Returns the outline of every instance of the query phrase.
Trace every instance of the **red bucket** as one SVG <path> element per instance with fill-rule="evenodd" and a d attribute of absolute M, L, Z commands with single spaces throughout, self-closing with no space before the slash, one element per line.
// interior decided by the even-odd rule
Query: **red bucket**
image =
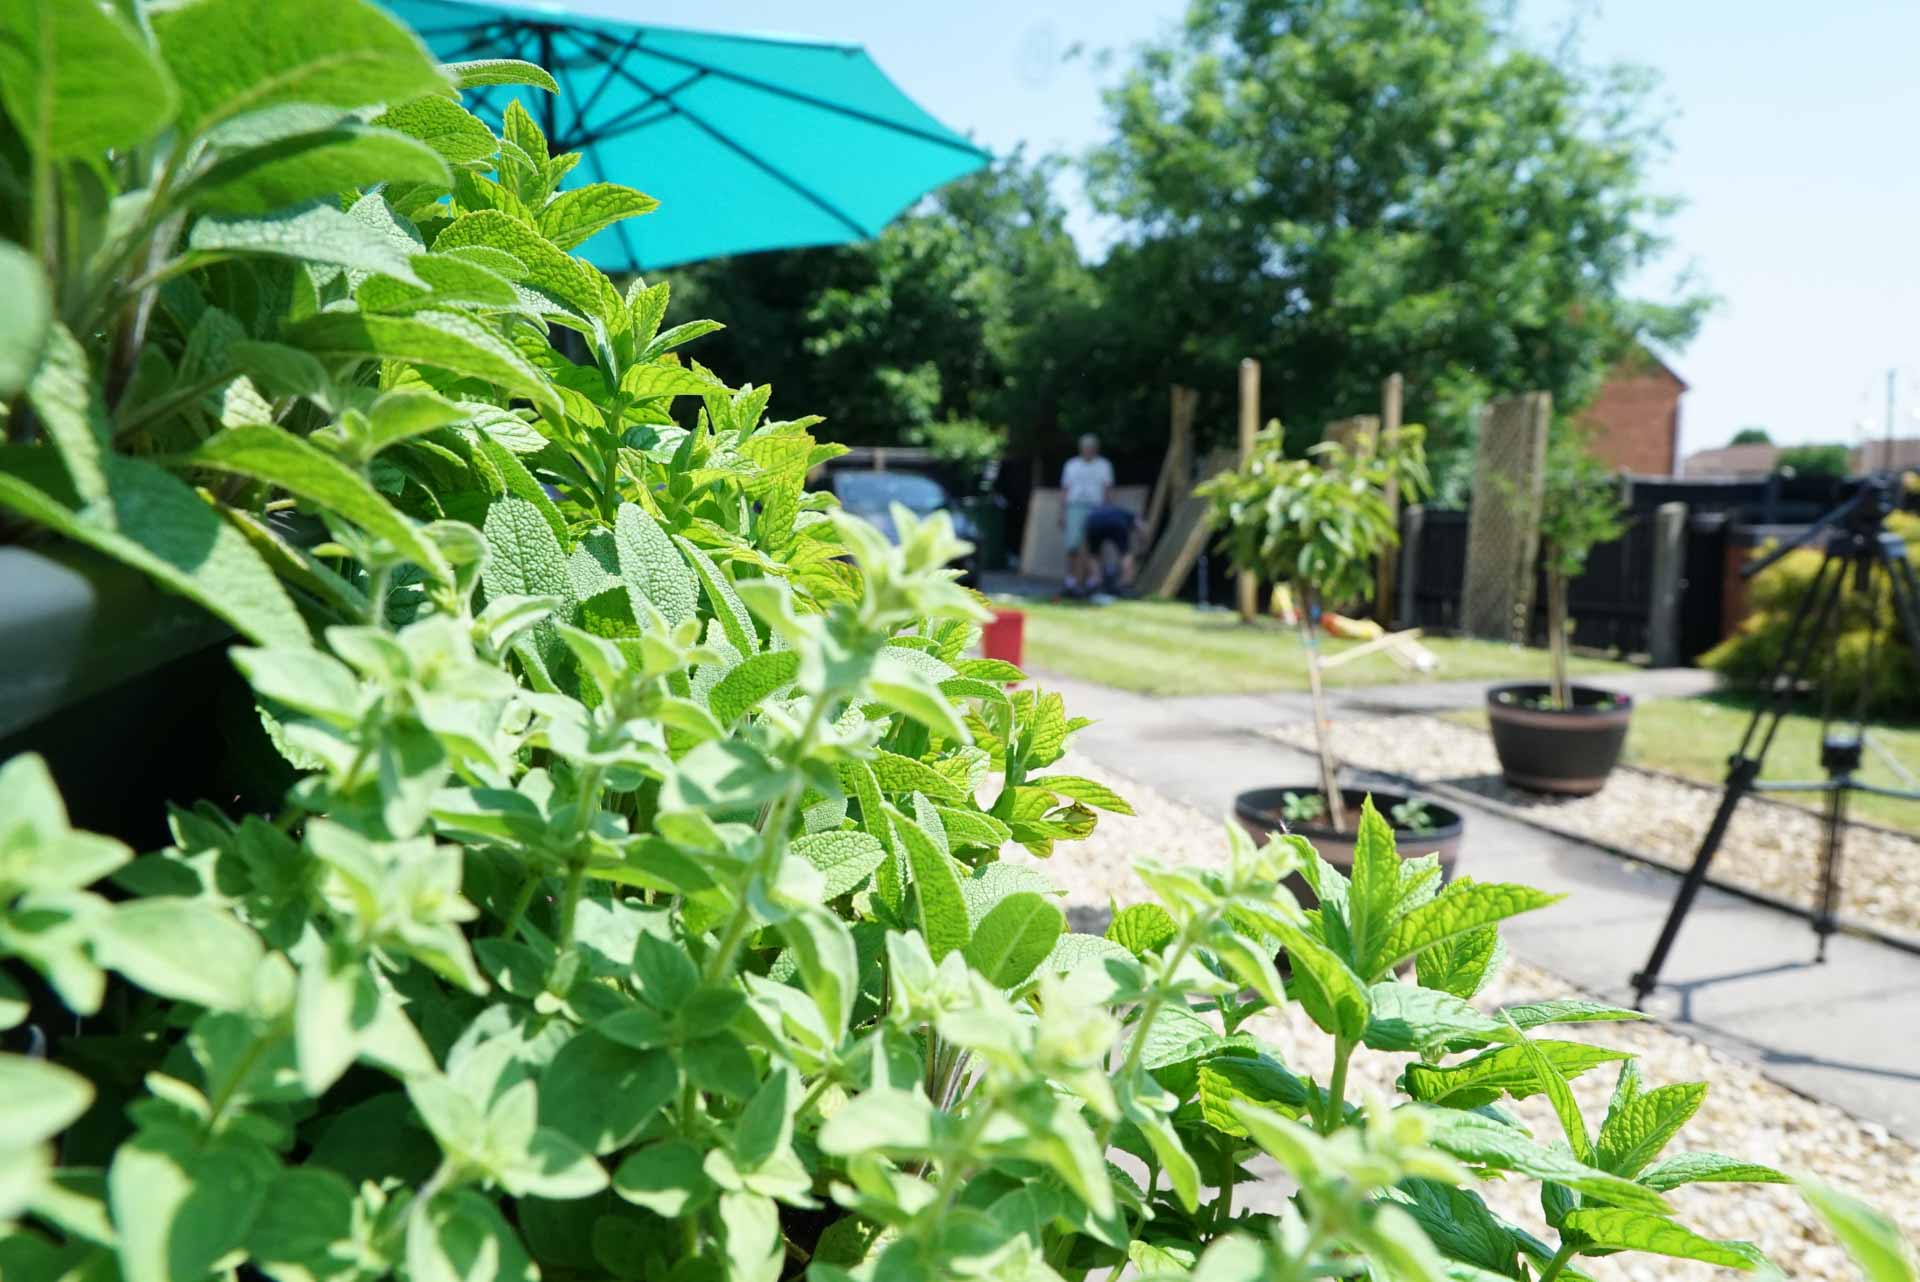
<path fill-rule="evenodd" d="M 992 619 L 983 626 L 981 638 L 981 648 L 983 657 L 1005 661 L 1016 666 L 1021 666 L 1024 634 L 1024 613 L 1017 611 L 997 611 Z"/>

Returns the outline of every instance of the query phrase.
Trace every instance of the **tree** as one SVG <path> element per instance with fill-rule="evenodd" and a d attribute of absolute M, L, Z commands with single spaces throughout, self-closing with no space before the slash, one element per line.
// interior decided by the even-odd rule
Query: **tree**
<path fill-rule="evenodd" d="M 927 438 L 934 426 L 954 419 L 1016 427 L 1023 438 L 1056 430 L 1057 406 L 1074 371 L 1064 336 L 1079 331 L 1075 317 L 1094 306 L 1093 282 L 1065 228 L 1065 212 L 1050 190 L 1053 162 L 1030 162 L 1018 152 L 986 171 L 950 185 L 871 241 L 849 246 L 716 260 L 668 273 L 675 290 L 672 320 L 717 313 L 729 316 L 731 328 L 709 340 L 711 365 L 725 377 L 750 370 L 774 383 L 783 399 L 823 407 L 834 439 L 856 443 L 888 443 Z"/>
<path fill-rule="evenodd" d="M 1254 450 L 1238 469 L 1210 479 L 1195 491 L 1209 503 L 1211 521 L 1234 568 L 1293 588 L 1314 705 L 1314 725 L 1327 812 L 1336 832 L 1347 828 L 1328 731 L 1315 626 L 1321 607 L 1338 607 L 1367 596 L 1373 588 L 1375 560 L 1398 542 L 1398 529 L 1385 494 L 1391 482 L 1411 501 L 1425 492 L 1428 483 L 1423 426 L 1406 425 L 1384 441 L 1372 440 L 1354 452 L 1330 440 L 1313 447 L 1314 459 L 1286 457 L 1282 430 L 1276 420 L 1256 438 Z"/>
<path fill-rule="evenodd" d="M 1770 435 L 1766 428 L 1758 426 L 1750 426 L 1739 429 L 1728 443 L 1733 446 L 1747 445 L 1751 444 L 1766 445 L 1772 444 Z"/>
<path fill-rule="evenodd" d="M 1592 547 L 1618 538 L 1625 532 L 1619 481 L 1591 452 L 1587 438 L 1562 419 L 1550 441 L 1540 519 L 1541 561 L 1547 580 L 1552 707 L 1564 711 L 1573 707 L 1568 677 L 1569 620 L 1567 611 L 1568 583 L 1584 571 Z"/>
<path fill-rule="evenodd" d="M 1646 110 L 1648 76 L 1620 68 L 1597 69 L 1530 51 L 1501 31 L 1483 0 L 1197 0 L 1178 39 L 1146 50 L 1107 99 L 1116 137 L 1090 157 L 1091 188 L 1099 208 L 1124 220 L 1126 233 L 1101 274 L 1108 298 L 1131 302 L 1115 323 L 1140 325 L 1181 361 L 1195 386 L 1232 387 L 1232 361 L 1253 354 L 1265 363 L 1264 409 L 1308 425 L 1372 408 L 1384 375 L 1405 372 L 1440 455 L 1459 456 L 1471 437 L 1472 407 L 1489 394 L 1543 389 L 1574 411 L 1590 401 L 1611 362 L 1636 338 L 1675 343 L 1692 333 L 1705 301 L 1692 295 L 1661 305 L 1629 297 L 1625 283 L 1662 245 L 1657 228 L 1673 204 L 1647 189 L 1648 161 L 1661 143 L 1660 121 Z"/>
<path fill-rule="evenodd" d="M 1791 470 L 1799 474 L 1844 477 L 1851 473 L 1851 458 L 1847 447 L 1840 444 L 1807 444 L 1783 448 L 1777 454 L 1775 464 L 1777 470 Z"/>

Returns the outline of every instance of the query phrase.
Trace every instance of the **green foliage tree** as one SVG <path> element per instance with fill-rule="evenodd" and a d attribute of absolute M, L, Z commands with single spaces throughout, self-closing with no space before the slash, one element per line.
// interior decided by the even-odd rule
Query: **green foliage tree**
<path fill-rule="evenodd" d="M 1618 539 L 1625 531 L 1620 481 L 1592 454 L 1585 436 L 1564 420 L 1556 424 L 1550 440 L 1541 506 L 1540 555 L 1547 582 L 1552 707 L 1565 710 L 1573 707 L 1567 671 L 1569 642 L 1568 589 L 1571 580 L 1583 573 L 1593 546 Z"/>
<path fill-rule="evenodd" d="M 1554 898 L 1519 886 L 1440 885 L 1434 859 L 1401 859 L 1381 816 L 1363 809 L 1351 880 L 1292 838 L 1257 847 L 1235 829 L 1207 867 L 1141 866 L 1158 902 L 1123 909 L 1104 937 L 1069 932 L 1052 882 L 1009 848 L 1043 857 L 1127 802 L 1058 766 L 1081 722 L 1009 664 L 967 657 L 983 607 L 953 582 L 951 525 L 898 512 L 896 542 L 802 489 L 806 470 L 838 449 L 679 355 L 709 323 L 664 327 L 665 285 L 615 286 L 568 250 L 601 225 L 652 208 L 641 192 L 560 182 L 574 166 L 516 109 L 497 138 L 454 97 L 466 85 L 553 82 L 526 63 L 431 64 L 418 40 L 366 0 L 198 0 L 162 6 L 24 0 L 0 9 L 8 310 L 0 317 L 0 500 L 26 538 L 85 542 L 220 613 L 244 638 L 231 653 L 295 782 L 271 813 L 231 815 L 210 800 L 171 811 L 169 846 L 144 854 L 72 826 L 44 761 L 27 754 L 0 763 L 0 1028 L 42 1053 L 0 1052 L 0 1274 L 10 1281 L 533 1282 L 534 1278 L 1073 1280 L 1130 1267 L 1143 1279 L 1563 1277 L 1574 1259 L 1634 1249 L 1751 1269 L 1758 1253 L 1681 1226 L 1666 1194 L 1691 1181 L 1779 1181 L 1771 1169 L 1703 1152 L 1658 1156 L 1701 1103 L 1704 1083 L 1643 1088 L 1626 1054 L 1534 1032 L 1635 1015 L 1584 1000 L 1532 1003 L 1491 1016 L 1470 1004 L 1500 967 L 1499 922 Z M 1253 1019 L 1292 1002 L 1332 1039 L 1335 1068 L 1322 1082 L 1292 1071 Z M 1470 1187 L 1493 1178 L 1538 1180 L 1552 1242 L 1498 1219 Z M 1233 1189 L 1256 1154 L 1277 1160 L 1298 1187 L 1277 1215 L 1234 1212 Z M 1404 1098 L 1349 1101 L 1348 1068 L 1361 1052 L 1396 1057 Z M 1567 1080 L 1610 1061 L 1626 1064 L 1597 1134 L 1573 1103 Z M 1821 1189 L 1819 1204 L 1892 1277 L 1883 1224 Z M 1542 1142 L 1495 1101 L 1545 1093 L 1566 1139 Z M 319 523 L 320 542 L 291 541 L 262 515 L 293 510 Z M 1144 1164 L 1144 1186 L 1105 1159 L 1116 1147 Z M 1285 888 L 1297 871 L 1320 898 L 1306 913 Z M 583 336 L 580 362 L 553 347 L 554 326 Z"/>
<path fill-rule="evenodd" d="M 1775 470 L 1790 469 L 1799 474 L 1844 477 L 1851 473 L 1851 457 L 1847 447 L 1840 444 L 1807 444 L 1781 448 L 1775 459 Z"/>
<path fill-rule="evenodd" d="M 1057 432 L 1061 403 L 1078 381 L 1069 343 L 1094 299 L 1092 279 L 1065 228 L 1065 214 L 1049 187 L 1055 165 L 1029 162 L 1017 153 L 983 173 L 951 184 L 869 242 L 837 248 L 751 256 L 677 269 L 675 314 L 690 317 L 718 312 L 744 318 L 710 345 L 716 370 L 749 369 L 804 403 L 830 406 L 837 436 L 852 443 L 897 443 L 924 435 L 938 423 L 963 420 L 1019 429 L 1022 438 Z"/>
<path fill-rule="evenodd" d="M 1101 208 L 1125 222 L 1125 238 L 1102 273 L 1108 299 L 1153 301 L 1129 319 L 1174 349 L 1193 386 L 1231 388 L 1233 362 L 1252 354 L 1264 362 L 1263 398 L 1296 421 L 1322 422 L 1372 407 L 1381 378 L 1400 370 L 1422 400 L 1443 472 L 1471 440 L 1472 409 L 1491 394 L 1547 389 L 1564 408 L 1582 407 L 1634 337 L 1676 341 L 1693 331 L 1704 300 L 1691 295 L 1663 305 L 1632 298 L 1626 284 L 1660 247 L 1659 224 L 1673 203 L 1649 191 L 1646 174 L 1662 135 L 1647 107 L 1648 78 L 1621 68 L 1594 69 L 1534 52 L 1502 30 L 1486 0 L 1199 0 L 1177 39 L 1149 48 L 1108 97 L 1116 138 L 1091 156 L 1092 190 Z"/>
<path fill-rule="evenodd" d="M 1772 445 L 1770 434 L 1766 428 L 1758 426 L 1741 427 L 1734 435 L 1728 444 L 1736 446 L 1751 444 Z"/>
<path fill-rule="evenodd" d="M 1348 827 L 1328 737 L 1315 623 L 1320 610 L 1365 599 L 1373 589 L 1375 560 L 1398 543 L 1398 530 L 1385 494 L 1389 482 L 1395 479 L 1410 502 L 1428 489 L 1422 427 L 1409 424 L 1387 441 L 1370 441 L 1354 452 L 1328 441 L 1312 448 L 1310 458 L 1287 458 L 1282 427 L 1275 421 L 1256 438 L 1254 450 L 1238 470 L 1215 477 L 1195 491 L 1209 502 L 1209 517 L 1235 570 L 1293 587 L 1301 640 L 1306 650 L 1323 792 L 1335 831 Z"/>

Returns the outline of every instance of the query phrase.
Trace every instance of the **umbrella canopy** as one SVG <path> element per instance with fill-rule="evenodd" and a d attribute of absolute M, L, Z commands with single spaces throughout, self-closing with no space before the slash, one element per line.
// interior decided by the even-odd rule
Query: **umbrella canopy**
<path fill-rule="evenodd" d="M 515 96 L 547 132 L 554 152 L 580 151 L 586 177 L 633 186 L 662 201 L 659 211 L 601 232 L 576 251 L 608 272 L 635 271 L 742 252 L 841 243 L 871 237 L 926 192 L 986 165 L 991 156 L 937 121 L 899 90 L 859 46 L 636 25 L 571 12 L 559 4 L 540 8 L 440 0 L 385 0 L 446 61 L 501 57 L 526 59 L 549 70 L 560 93 L 501 85 L 467 91 L 467 106 L 495 124 Z"/>

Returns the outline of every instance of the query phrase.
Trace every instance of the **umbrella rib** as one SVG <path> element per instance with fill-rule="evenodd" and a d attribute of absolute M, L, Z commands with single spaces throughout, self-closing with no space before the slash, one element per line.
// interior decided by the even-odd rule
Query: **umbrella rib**
<path fill-rule="evenodd" d="M 665 98 L 635 74 L 616 64 L 608 63 L 614 72 L 648 94 L 665 101 L 669 111 L 678 113 L 715 140 L 852 230 L 857 237 L 864 238 L 874 233 L 822 196 L 740 144 L 695 112 L 670 98 Z"/>
<path fill-rule="evenodd" d="M 636 105 L 623 111 L 595 128 L 592 136 L 597 137 L 637 130 L 679 110 L 673 96 L 704 77 L 705 71 L 697 71 L 663 91 L 647 90 L 648 96 Z M 659 115 L 642 119 L 645 112 L 664 104 L 664 111 Z M 636 81 L 637 86 L 644 87 Z"/>
<path fill-rule="evenodd" d="M 963 151 L 990 160 L 991 154 L 969 142 L 885 117 L 758 78 L 664 51 L 656 47 L 643 44 L 640 51 L 651 57 L 695 69 L 776 95 L 905 134 L 955 150 Z M 589 30 L 588 34 L 598 41 L 606 42 L 612 39 L 603 33 Z M 848 47 L 837 50 L 844 53 L 853 52 L 858 47 Z"/>

